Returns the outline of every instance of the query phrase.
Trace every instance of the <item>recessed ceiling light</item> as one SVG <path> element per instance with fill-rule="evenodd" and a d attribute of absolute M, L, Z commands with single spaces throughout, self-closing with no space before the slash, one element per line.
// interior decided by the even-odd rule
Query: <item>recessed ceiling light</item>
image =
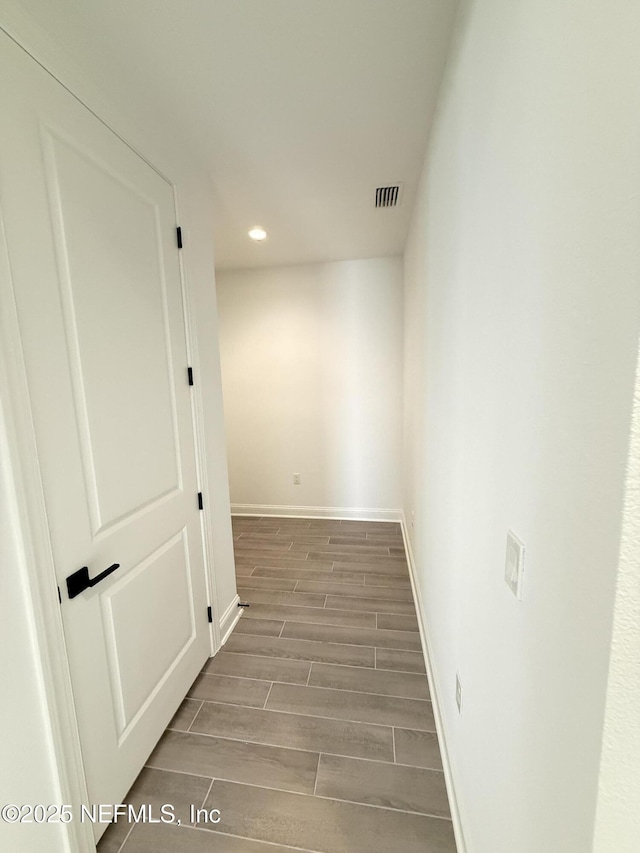
<path fill-rule="evenodd" d="M 267 237 L 267 233 L 265 229 L 259 226 L 254 226 L 248 233 L 250 238 L 255 241 L 264 241 Z"/>

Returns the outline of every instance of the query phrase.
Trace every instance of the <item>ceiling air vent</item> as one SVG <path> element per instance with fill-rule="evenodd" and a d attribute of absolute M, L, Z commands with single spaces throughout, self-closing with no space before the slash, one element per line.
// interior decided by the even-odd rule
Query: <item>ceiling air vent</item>
<path fill-rule="evenodd" d="M 402 190 L 402 182 L 387 186 L 376 188 L 375 205 L 376 208 L 386 208 L 398 206 L 401 200 Z"/>

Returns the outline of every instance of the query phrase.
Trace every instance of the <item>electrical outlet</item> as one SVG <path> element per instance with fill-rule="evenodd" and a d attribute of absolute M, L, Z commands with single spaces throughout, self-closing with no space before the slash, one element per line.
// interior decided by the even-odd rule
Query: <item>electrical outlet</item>
<path fill-rule="evenodd" d="M 507 539 L 505 565 L 505 581 L 515 596 L 518 600 L 522 600 L 522 588 L 524 569 L 525 549 L 524 545 L 510 529 L 507 534 Z"/>
<path fill-rule="evenodd" d="M 462 687 L 460 677 L 456 672 L 456 684 L 455 695 L 456 703 L 458 710 L 461 715 L 462 712 Z"/>
<path fill-rule="evenodd" d="M 293 476 L 293 484 L 296 485 L 300 485 L 301 483 L 301 474 L 299 473 L 294 473 Z"/>

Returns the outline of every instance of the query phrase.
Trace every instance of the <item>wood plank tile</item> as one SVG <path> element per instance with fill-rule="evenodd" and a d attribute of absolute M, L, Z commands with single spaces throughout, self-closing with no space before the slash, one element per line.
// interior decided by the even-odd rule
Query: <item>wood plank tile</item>
<path fill-rule="evenodd" d="M 426 675 L 421 674 L 380 670 L 371 670 L 360 668 L 313 663 L 308 684 L 312 686 L 322 687 L 418 699 L 430 699 L 430 695 Z"/>
<path fill-rule="evenodd" d="M 417 650 L 421 648 L 418 636 L 411 632 L 386 631 L 373 628 L 364 628 L 332 626 L 318 624 L 291 622 L 286 621 L 281 637 L 300 640 L 319 641 L 330 643 L 339 643 L 349 645 L 359 645 L 375 647 L 379 648 Z"/>
<path fill-rule="evenodd" d="M 396 763 L 438 770 L 442 770 L 442 761 L 436 733 L 395 728 L 394 732 Z"/>
<path fill-rule="evenodd" d="M 395 546 L 397 548 L 404 547 L 404 541 L 401 532 L 395 535 L 391 533 L 377 533 L 367 533 L 367 542 L 377 542 L 381 545 Z"/>
<path fill-rule="evenodd" d="M 450 821 L 437 818 L 298 794 L 293 794 L 256 787 L 215 781 L 206 804 L 219 809 L 224 816 L 224 829 L 232 834 L 325 853 L 387 853 L 394 851 L 405 853 L 455 853 L 455 842 Z M 348 830 L 348 843 L 344 836 Z"/>
<path fill-rule="evenodd" d="M 246 600 L 252 603 L 273 604 L 320 608 L 324 607 L 326 595 L 322 594 L 317 594 L 251 589 L 246 596 Z"/>
<path fill-rule="evenodd" d="M 248 550 L 258 549 L 261 551 L 289 551 L 292 544 L 290 540 L 285 541 L 271 540 L 265 538 L 255 539 L 245 539 L 242 534 L 234 543 L 234 550 L 236 554 L 241 554 Z"/>
<path fill-rule="evenodd" d="M 271 686 L 270 682 L 208 673 L 201 673 L 192 686 L 188 694 L 190 698 L 236 705 L 262 708 L 263 707 Z"/>
<path fill-rule="evenodd" d="M 253 840 L 215 833 L 204 832 L 184 825 L 177 827 L 163 824 L 159 825 L 146 823 L 135 825 L 122 853 L 212 853 L 213 849 L 217 853 L 301 853 L 292 848 L 269 844 Z M 103 852 L 99 844 L 99 853 Z M 119 853 L 115 850 L 108 853 Z"/>
<path fill-rule="evenodd" d="M 347 555 L 338 553 L 331 555 L 313 551 L 308 554 L 309 560 L 326 560 L 332 556 L 334 560 L 333 567 L 335 571 L 362 571 L 366 573 L 375 574 L 383 573 L 390 574 L 408 575 L 408 567 L 406 560 L 396 557 L 385 557 L 356 554 Z M 260 565 L 266 565 L 261 560 Z"/>
<path fill-rule="evenodd" d="M 310 570 L 305 568 L 300 569 L 280 568 L 272 568 L 259 565 L 254 570 L 252 577 L 268 579 L 273 578 L 290 579 L 296 582 L 299 580 L 307 580 L 326 581 L 334 583 L 364 584 L 365 575 L 361 572 L 341 572 Z"/>
<path fill-rule="evenodd" d="M 428 731 L 435 731 L 435 726 L 431 702 L 429 701 L 325 688 L 283 684 L 273 684 L 265 708 L 277 711 L 384 725 L 396 725 L 406 728 Z"/>
<path fill-rule="evenodd" d="M 250 782 L 267 787 L 300 792 L 313 793 L 318 762 L 318 753 L 252 743 L 206 735 L 171 731 L 164 734 L 146 764 L 151 767 L 241 782 Z M 207 788 L 199 801 L 202 802 Z"/>
<path fill-rule="evenodd" d="M 376 651 L 376 668 L 383 670 L 404 671 L 418 673 L 425 673 L 426 669 L 422 652 L 393 649 L 379 648 Z"/>
<path fill-rule="evenodd" d="M 353 531 L 356 530 L 363 530 L 366 532 L 383 532 L 395 534 L 401 534 L 401 528 L 399 522 L 364 521 L 355 521 L 342 519 L 340 523 L 343 530 Z"/>
<path fill-rule="evenodd" d="M 277 568 L 307 569 L 312 570 L 331 571 L 333 567 L 333 562 L 329 554 L 320 559 L 305 559 L 303 555 L 298 553 L 294 556 L 285 556 L 275 558 L 272 553 L 268 558 L 263 552 L 259 552 L 260 555 L 255 562 L 254 566 Z M 354 571 L 360 571 L 359 566 Z M 290 555 L 293 552 L 286 552 Z"/>
<path fill-rule="evenodd" d="M 365 538 L 357 540 L 349 536 L 340 535 L 338 536 L 331 535 L 328 544 L 333 545 L 343 545 L 351 547 L 357 547 L 361 549 L 359 553 L 379 553 L 389 555 L 389 546 L 378 541 Z M 396 542 L 394 542 L 394 547 L 398 547 Z"/>
<path fill-rule="evenodd" d="M 367 612 L 351 611 L 347 609 L 327 609 L 316 607 L 296 607 L 284 605 L 276 605 L 256 603 L 249 599 L 251 603 L 251 608 L 245 611 L 245 618 L 252 619 L 258 618 L 262 619 L 291 621 L 317 624 L 334 625 L 342 627 L 361 627 L 376 628 L 376 617 L 374 613 Z"/>
<path fill-rule="evenodd" d="M 190 804 L 195 803 L 199 805 L 203 802 L 211 783 L 210 778 L 190 776 L 180 773 L 171 773 L 155 769 L 144 768 L 139 775 L 124 801 L 138 810 L 143 804 L 151 806 L 154 815 L 159 815 L 161 806 L 168 802 L 175 807 L 175 817 L 188 825 L 190 820 Z M 122 818 L 108 826 L 98 845 L 98 853 L 118 853 L 131 827 L 127 820 Z"/>
<path fill-rule="evenodd" d="M 262 547 L 257 547 L 241 546 L 238 541 L 234 545 L 234 551 L 236 560 L 252 561 L 256 564 L 268 554 L 270 558 L 280 560 L 280 554 L 283 559 L 292 555 L 290 548 L 280 549 L 266 549 Z M 306 548 L 313 546 L 304 546 Z M 299 556 L 296 552 L 296 557 Z"/>
<path fill-rule="evenodd" d="M 326 607 L 335 609 L 348 608 L 352 610 L 359 610 L 370 612 L 405 614 L 412 616 L 416 613 L 413 601 L 394 600 L 364 597 L 355 599 L 343 597 L 338 595 L 328 595 L 326 603 Z M 353 607 L 350 606 L 353 601 Z"/>
<path fill-rule="evenodd" d="M 278 637 L 282 630 L 284 624 L 284 620 L 280 621 L 272 619 L 260 618 L 247 618 L 249 611 L 245 610 L 243 616 L 236 625 L 234 629 L 234 633 L 243 634 L 249 634 L 263 636 Z"/>
<path fill-rule="evenodd" d="M 365 592 L 363 585 L 307 580 L 299 580 L 296 587 L 296 592 L 318 593 L 337 596 L 384 599 L 389 600 L 397 600 L 405 602 L 413 602 L 411 589 L 399 587 L 368 587 Z"/>
<path fill-rule="evenodd" d="M 308 533 L 282 532 L 245 532 L 239 535 L 239 541 L 246 543 L 262 543 L 277 542 L 289 544 L 296 542 L 302 544 L 328 544 L 330 536 L 310 535 Z"/>
<path fill-rule="evenodd" d="M 313 550 L 316 552 L 326 554 L 335 553 L 343 554 L 348 556 L 357 555 L 375 556 L 389 558 L 389 549 L 381 546 L 373 546 L 349 544 L 331 544 L 312 547 L 298 543 L 292 543 L 291 547 L 291 551 L 306 551 Z"/>
<path fill-rule="evenodd" d="M 297 579 L 288 579 L 280 577 L 263 577 L 256 575 L 254 569 L 254 573 L 249 578 L 243 578 L 238 581 L 238 586 L 249 589 L 274 590 L 288 592 L 293 592 L 296 586 Z"/>
<path fill-rule="evenodd" d="M 187 731 L 201 706 L 201 701 L 195 699 L 185 698 L 170 722 L 167 728 L 178 730 Z"/>
<path fill-rule="evenodd" d="M 416 617 L 405 614 L 398 615 L 378 612 L 377 617 L 377 626 L 379 629 L 392 630 L 404 630 L 417 632 L 419 629 Z"/>
<path fill-rule="evenodd" d="M 271 745 L 288 747 L 313 752 L 323 752 L 393 762 L 393 743 L 391 727 L 317 717 L 309 715 L 285 713 L 205 702 L 192 725 L 192 732 Z"/>
<path fill-rule="evenodd" d="M 255 567 L 253 563 L 249 564 L 240 562 L 236 560 L 235 565 L 235 572 L 237 577 L 244 576 L 250 576 L 253 571 Z"/>
<path fill-rule="evenodd" d="M 365 573 L 365 587 L 372 586 L 394 586 L 411 589 L 411 583 L 408 571 L 401 573 L 379 573 L 377 574 Z M 364 594 L 367 594 L 366 589 Z"/>
<path fill-rule="evenodd" d="M 234 653 L 227 650 L 227 646 L 214 657 L 209 659 L 204 669 L 207 673 L 261 679 L 267 681 L 277 681 L 281 682 L 306 684 L 311 666 L 309 662 L 280 658 Z"/>
<path fill-rule="evenodd" d="M 450 813 L 444 777 L 441 771 L 388 764 L 338 756 L 321 755 L 315 792 L 320 796 L 448 818 Z"/>
<path fill-rule="evenodd" d="M 375 654 L 373 646 L 369 648 L 359 645 L 338 644 L 330 642 L 314 642 L 306 640 L 244 636 L 232 634 L 225 646 L 225 651 L 285 658 L 292 660 L 311 661 L 333 663 L 373 668 L 375 664 Z"/>

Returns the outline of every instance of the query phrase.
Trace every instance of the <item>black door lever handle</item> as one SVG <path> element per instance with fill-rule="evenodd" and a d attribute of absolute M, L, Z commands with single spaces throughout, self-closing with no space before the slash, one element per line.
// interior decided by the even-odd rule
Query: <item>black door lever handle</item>
<path fill-rule="evenodd" d="M 115 563 L 91 580 L 89 577 L 89 569 L 85 566 L 67 577 L 66 581 L 68 594 L 69 598 L 72 599 L 88 588 L 96 586 L 101 581 L 120 567 L 120 564 Z"/>

